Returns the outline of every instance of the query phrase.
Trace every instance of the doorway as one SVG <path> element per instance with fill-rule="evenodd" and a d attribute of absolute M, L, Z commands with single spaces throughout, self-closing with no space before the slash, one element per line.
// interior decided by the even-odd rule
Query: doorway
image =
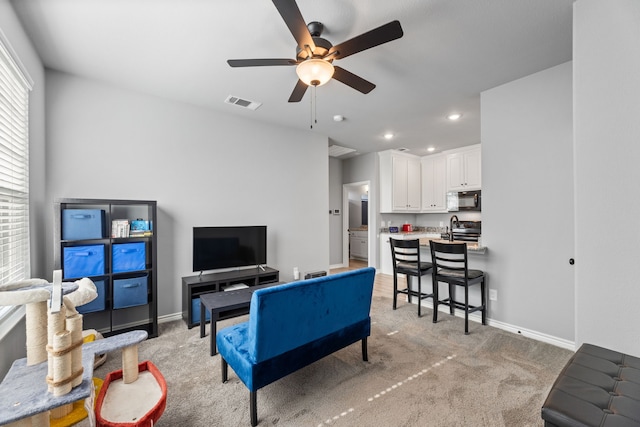
<path fill-rule="evenodd" d="M 343 246 L 343 258 L 342 263 L 345 267 L 349 266 L 349 242 L 350 236 L 349 229 L 354 226 L 358 226 L 362 228 L 366 225 L 367 231 L 367 266 L 375 266 L 375 254 L 373 242 L 375 238 L 374 216 L 371 207 L 375 205 L 370 189 L 370 181 L 362 181 L 347 184 L 343 184 L 343 222 L 342 226 Z M 366 195 L 366 199 L 361 198 Z M 363 212 L 363 207 L 367 210 Z"/>

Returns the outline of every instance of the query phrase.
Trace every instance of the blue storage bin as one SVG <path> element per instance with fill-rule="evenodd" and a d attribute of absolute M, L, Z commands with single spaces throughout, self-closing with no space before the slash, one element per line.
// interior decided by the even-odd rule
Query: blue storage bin
<path fill-rule="evenodd" d="M 97 290 L 97 297 L 92 301 L 83 305 L 77 307 L 77 311 L 83 314 L 97 311 L 101 311 L 105 309 L 106 296 L 105 285 L 105 280 L 93 280 Z"/>
<path fill-rule="evenodd" d="M 115 273 L 144 270 L 146 267 L 146 250 L 144 241 L 136 243 L 114 244 L 112 247 L 112 271 Z"/>
<path fill-rule="evenodd" d="M 105 238 L 106 234 L 105 211 L 94 209 L 63 209 L 62 214 L 62 240 L 95 239 Z"/>
<path fill-rule="evenodd" d="M 148 285 L 148 275 L 138 277 L 122 279 L 115 279 L 113 285 L 113 309 L 132 307 L 135 306 L 143 305 L 148 303 L 147 293 Z"/>
<path fill-rule="evenodd" d="M 198 297 L 192 299 L 192 317 L 191 322 L 194 323 L 199 323 L 200 321 L 200 311 L 201 309 L 200 298 Z M 210 312 L 211 311 L 207 310 L 205 317 L 207 321 L 210 321 Z"/>
<path fill-rule="evenodd" d="M 104 275 L 105 271 L 105 265 L 104 261 L 105 255 L 104 245 L 88 245 L 84 246 L 69 246 L 63 248 L 63 278 L 75 278 Z"/>

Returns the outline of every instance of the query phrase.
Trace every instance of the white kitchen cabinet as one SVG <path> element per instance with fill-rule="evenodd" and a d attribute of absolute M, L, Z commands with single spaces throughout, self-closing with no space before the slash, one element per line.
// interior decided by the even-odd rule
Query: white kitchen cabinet
<path fill-rule="evenodd" d="M 446 212 L 446 177 L 447 159 L 445 155 L 438 154 L 424 157 L 421 159 L 422 171 L 422 212 Z"/>
<path fill-rule="evenodd" d="M 393 150 L 379 152 L 380 166 L 380 212 L 409 212 L 407 211 L 419 212 L 421 208 L 421 165 L 419 157 Z"/>
<path fill-rule="evenodd" d="M 393 268 L 391 251 L 389 239 L 390 239 L 391 235 L 390 233 L 380 233 L 380 263 L 381 273 L 389 275 L 393 275 Z"/>
<path fill-rule="evenodd" d="M 481 152 L 480 145 L 477 145 L 447 154 L 447 189 L 450 191 L 476 190 L 481 188 Z"/>
<path fill-rule="evenodd" d="M 364 259 L 368 259 L 368 231 L 354 231 L 350 233 L 350 257 L 353 258 Z"/>
<path fill-rule="evenodd" d="M 440 239 L 440 233 L 415 232 L 411 233 L 380 233 L 380 269 L 383 274 L 393 275 L 393 264 L 389 239 L 391 238 L 403 240 L 428 238 L 429 239 Z M 430 253 L 426 259 L 422 259 L 420 260 L 430 262 Z"/>

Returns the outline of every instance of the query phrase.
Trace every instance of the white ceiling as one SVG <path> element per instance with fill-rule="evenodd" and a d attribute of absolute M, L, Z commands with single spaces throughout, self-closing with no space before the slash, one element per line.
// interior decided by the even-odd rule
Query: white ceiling
<path fill-rule="evenodd" d="M 225 60 L 252 58 L 295 58 L 296 43 L 271 0 L 12 0 L 11 2 L 47 68 L 101 81 L 109 84 L 256 120 L 327 135 L 331 143 L 355 149 L 359 154 L 406 146 L 413 154 L 424 155 L 429 145 L 439 151 L 480 142 L 480 92 L 572 59 L 572 0 L 297 0 L 305 21 L 320 21 L 326 26 L 322 36 L 335 45 L 393 20 L 399 20 L 405 33 L 402 38 L 339 60 L 336 64 L 378 85 L 366 96 L 335 80 L 316 89 L 317 122 L 311 131 L 311 89 L 298 104 L 287 102 L 297 80 L 295 67 L 270 67 L 230 68 Z M 223 103 L 229 94 L 264 104 L 255 111 Z M 461 112 L 464 118 L 454 123 L 445 119 L 450 112 Z M 390 143 L 381 136 L 389 131 L 397 136 Z M 344 115 L 344 122 L 333 122 L 333 115 Z"/>

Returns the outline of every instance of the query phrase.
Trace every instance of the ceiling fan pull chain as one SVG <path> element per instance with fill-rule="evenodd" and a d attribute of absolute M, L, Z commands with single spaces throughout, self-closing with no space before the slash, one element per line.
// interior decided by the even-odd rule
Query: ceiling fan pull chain
<path fill-rule="evenodd" d="M 316 87 L 314 84 L 312 92 L 313 94 L 314 113 L 313 117 L 314 123 L 315 124 L 317 124 L 317 96 Z"/>
<path fill-rule="evenodd" d="M 310 101 L 310 129 L 313 129 L 313 119 L 314 101 L 315 87 L 313 86 L 311 86 L 311 93 L 309 97 Z"/>

